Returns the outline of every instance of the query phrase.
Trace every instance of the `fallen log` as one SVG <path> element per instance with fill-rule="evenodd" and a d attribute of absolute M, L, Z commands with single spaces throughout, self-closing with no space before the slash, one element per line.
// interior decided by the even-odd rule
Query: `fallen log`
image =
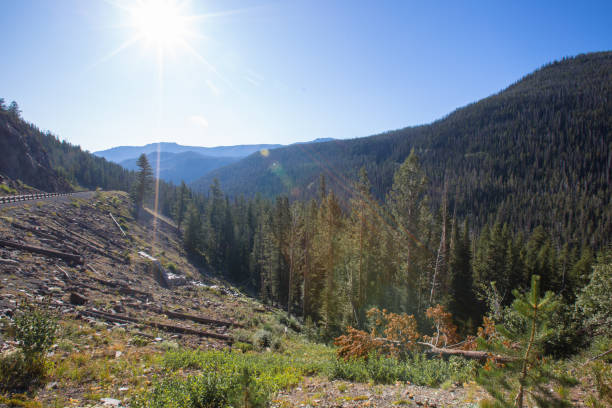
<path fill-rule="evenodd" d="M 124 294 L 144 296 L 148 298 L 153 299 L 152 294 L 132 288 L 122 283 L 114 281 L 109 281 L 96 277 L 92 277 L 90 278 L 100 283 L 110 287 L 117 288 L 118 292 Z M 90 265 L 86 265 L 90 268 L 95 271 Z"/>
<path fill-rule="evenodd" d="M 243 325 L 235 322 L 219 320 L 205 317 L 186 314 L 176 312 L 152 306 L 144 305 L 137 305 L 129 304 L 125 306 L 137 309 L 151 311 L 160 314 L 164 314 L 169 317 L 178 319 L 189 320 L 199 323 L 213 325 L 230 327 L 231 326 L 241 328 L 246 327 Z"/>
<path fill-rule="evenodd" d="M 68 233 L 63 232 L 60 230 L 47 225 L 47 228 L 56 233 L 60 237 L 64 239 L 69 240 L 88 249 L 93 252 L 105 257 L 109 258 L 121 263 L 125 263 L 125 260 L 118 257 L 107 249 L 91 245 L 86 241 L 77 238 L 77 235 L 69 231 Z"/>
<path fill-rule="evenodd" d="M 423 353 L 430 356 L 461 356 L 468 359 L 472 359 L 481 361 L 485 361 L 489 358 L 501 363 L 515 361 L 515 358 L 501 355 L 498 355 L 485 351 L 466 350 L 445 348 L 440 348 L 430 343 L 422 342 L 416 342 L 416 344 L 430 348 Z M 382 337 L 373 338 L 373 340 L 383 343 L 389 343 L 395 346 L 405 347 L 405 344 L 399 341 L 389 339 Z"/>
<path fill-rule="evenodd" d="M 10 241 L 0 239 L 0 246 L 11 247 L 17 249 L 41 254 L 62 259 L 74 264 L 83 264 L 83 260 L 80 255 L 67 253 L 62 252 L 46 248 L 22 244 Z"/>
<path fill-rule="evenodd" d="M 453 355 L 461 356 L 468 359 L 472 359 L 481 361 L 485 361 L 489 358 L 502 363 L 516 360 L 511 357 L 500 355 L 496 355 L 486 351 L 464 350 L 458 349 L 440 348 L 430 343 L 418 342 L 416 343 L 430 348 L 424 352 L 427 355 L 454 356 Z"/>
<path fill-rule="evenodd" d="M 189 320 L 200 323 L 216 325 L 225 326 L 232 326 L 241 328 L 245 326 L 243 325 L 229 321 L 225 321 L 208 318 L 205 317 L 192 315 L 175 312 L 168 310 L 160 310 L 160 312 L 168 316 L 168 317 Z"/>
<path fill-rule="evenodd" d="M 109 214 L 112 219 L 123 235 L 125 238 L 126 236 L 126 234 L 120 225 L 116 220 L 112 214 L 112 213 L 109 212 Z"/>
<path fill-rule="evenodd" d="M 89 310 L 79 311 L 81 314 L 121 323 L 133 323 L 156 328 L 164 331 L 182 334 L 191 334 L 203 337 L 215 338 L 221 340 L 229 342 L 233 342 L 233 337 L 212 332 L 208 332 L 194 329 L 155 322 L 145 321 L 124 315 L 114 314 L 110 314 L 105 312 Z"/>

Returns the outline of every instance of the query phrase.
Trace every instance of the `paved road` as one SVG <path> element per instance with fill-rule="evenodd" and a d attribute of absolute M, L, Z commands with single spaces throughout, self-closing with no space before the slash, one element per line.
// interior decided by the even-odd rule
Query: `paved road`
<path fill-rule="evenodd" d="M 23 201 L 10 202 L 6 203 L 0 203 L 0 208 L 9 207 L 13 207 L 28 204 L 30 205 L 39 202 L 57 202 L 68 203 L 72 201 L 72 199 L 77 198 L 87 199 L 92 198 L 95 192 L 91 191 L 82 192 L 70 193 L 66 195 L 61 195 L 49 197 L 41 198 L 36 198 Z"/>

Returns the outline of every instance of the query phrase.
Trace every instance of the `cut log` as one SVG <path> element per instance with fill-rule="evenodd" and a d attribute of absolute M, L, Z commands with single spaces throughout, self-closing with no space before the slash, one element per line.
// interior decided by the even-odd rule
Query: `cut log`
<path fill-rule="evenodd" d="M 37 246 L 26 245 L 10 241 L 4 240 L 0 240 L 0 246 L 11 247 L 17 249 L 41 254 L 62 259 L 70 263 L 75 264 L 83 264 L 83 260 L 80 255 L 76 254 L 71 254 L 58 251 L 46 248 L 37 247 Z"/>

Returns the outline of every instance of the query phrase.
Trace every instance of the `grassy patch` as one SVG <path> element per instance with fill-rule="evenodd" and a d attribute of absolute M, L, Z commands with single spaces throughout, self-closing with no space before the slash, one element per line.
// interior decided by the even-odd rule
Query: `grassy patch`
<path fill-rule="evenodd" d="M 8 195 L 13 195 L 17 194 L 17 190 L 5 184 L 0 184 L 0 192 L 4 193 Z"/>

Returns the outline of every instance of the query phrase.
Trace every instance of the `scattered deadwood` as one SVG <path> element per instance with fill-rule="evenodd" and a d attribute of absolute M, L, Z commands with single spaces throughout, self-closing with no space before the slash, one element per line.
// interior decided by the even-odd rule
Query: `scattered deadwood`
<path fill-rule="evenodd" d="M 38 228 L 34 228 L 19 224 L 13 221 L 10 225 L 16 228 L 24 230 L 32 233 L 45 238 L 54 240 L 58 238 L 57 237 L 46 233 Z"/>
<path fill-rule="evenodd" d="M 189 320 L 200 323 L 216 325 L 224 326 L 245 327 L 242 325 L 234 322 L 218 320 L 204 317 L 180 313 L 167 310 L 161 310 L 160 308 L 160 312 L 167 315 L 168 317 Z"/>
<path fill-rule="evenodd" d="M 37 247 L 37 246 L 26 245 L 15 242 L 4 240 L 0 240 L 0 246 L 11 247 L 17 249 L 41 254 L 62 259 L 74 264 L 83 264 L 83 260 L 80 255 L 67 253 L 54 250 L 46 248 Z"/>
<path fill-rule="evenodd" d="M 126 234 L 120 225 L 116 220 L 112 214 L 112 213 L 109 212 L 109 214 L 112 219 L 121 232 L 124 237 L 126 237 Z"/>
<path fill-rule="evenodd" d="M 138 305 L 130 304 L 125 306 L 137 309 L 150 311 L 156 313 L 160 314 L 164 314 L 170 318 L 189 320 L 199 323 L 220 326 L 235 327 L 242 328 L 245 326 L 235 322 L 219 320 L 205 317 L 186 314 L 176 312 L 148 305 Z"/>
<path fill-rule="evenodd" d="M 56 233 L 56 235 L 64 239 L 69 240 L 86 248 L 93 252 L 105 257 L 112 259 L 118 262 L 125 263 L 125 260 L 118 257 L 112 253 L 108 250 L 100 246 L 95 246 L 88 243 L 93 241 L 78 239 L 79 236 L 71 231 L 65 232 L 62 231 L 49 225 L 45 226 L 52 231 Z"/>
<path fill-rule="evenodd" d="M 91 310 L 86 310 L 82 311 L 79 311 L 80 314 L 98 318 L 109 321 L 126 324 L 131 323 L 152 327 L 169 332 L 183 334 L 191 334 L 203 337 L 215 338 L 221 340 L 226 341 L 231 343 L 233 340 L 231 336 L 210 332 L 203 331 L 190 328 L 155 322 L 145 321 L 124 315 L 116 314 L 112 314 L 104 312 Z"/>
<path fill-rule="evenodd" d="M 122 283 L 114 281 L 109 281 L 96 277 L 90 277 L 95 281 L 107 286 L 115 288 L 122 294 L 134 295 L 143 296 L 148 298 L 153 299 L 152 294 L 132 288 Z M 86 265 L 90 267 L 90 265 Z"/>

